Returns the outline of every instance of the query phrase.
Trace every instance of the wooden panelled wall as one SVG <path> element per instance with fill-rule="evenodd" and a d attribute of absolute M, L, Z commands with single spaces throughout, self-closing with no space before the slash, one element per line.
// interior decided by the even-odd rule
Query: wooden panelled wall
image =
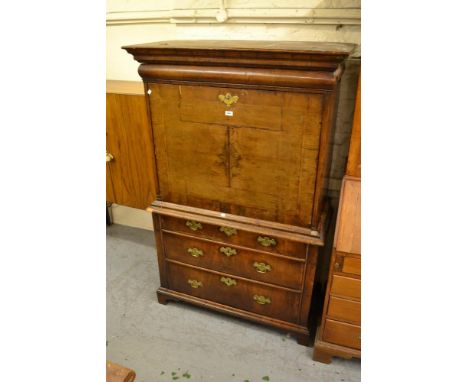
<path fill-rule="evenodd" d="M 114 158 L 107 162 L 106 169 L 106 201 L 135 208 L 146 209 L 156 198 L 156 176 L 154 158 L 154 148 L 151 128 L 148 121 L 143 82 L 116 81 L 108 80 L 106 86 L 106 151 Z"/>

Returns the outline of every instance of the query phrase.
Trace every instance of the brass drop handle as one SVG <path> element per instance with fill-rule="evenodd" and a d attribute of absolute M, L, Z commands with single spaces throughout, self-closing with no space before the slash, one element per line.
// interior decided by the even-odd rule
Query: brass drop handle
<path fill-rule="evenodd" d="M 237 230 L 235 228 L 227 227 L 223 227 L 225 226 L 221 227 L 220 226 L 219 230 L 224 233 L 229 237 L 233 235 L 237 234 Z"/>
<path fill-rule="evenodd" d="M 106 162 L 112 162 L 110 161 L 114 160 L 114 156 L 110 153 L 106 152 Z"/>
<path fill-rule="evenodd" d="M 204 255 L 204 254 L 202 250 L 197 248 L 188 248 L 187 252 L 192 256 L 196 258 L 197 258 Z"/>
<path fill-rule="evenodd" d="M 220 246 L 219 251 L 228 257 L 232 256 L 237 254 L 237 253 L 236 249 L 229 247 L 221 247 Z"/>
<path fill-rule="evenodd" d="M 270 272 L 272 269 L 270 265 L 262 262 L 261 263 L 255 262 L 254 262 L 253 266 L 256 270 L 257 272 L 262 273 Z"/>
<path fill-rule="evenodd" d="M 262 295 L 254 295 L 253 298 L 258 304 L 262 305 L 269 304 L 271 303 L 271 299 Z"/>
<path fill-rule="evenodd" d="M 186 222 L 186 226 L 190 228 L 190 229 L 194 231 L 201 230 L 203 228 L 201 223 L 193 220 L 187 220 Z"/>
<path fill-rule="evenodd" d="M 257 242 L 261 245 L 265 247 L 276 246 L 277 244 L 276 240 L 274 238 L 258 236 L 257 238 Z"/>
<path fill-rule="evenodd" d="M 222 102 L 228 107 L 237 102 L 239 98 L 237 95 L 231 95 L 231 93 L 227 93 L 223 95 L 223 94 L 218 95 L 218 99 Z"/>
<path fill-rule="evenodd" d="M 233 279 L 229 277 L 221 277 L 220 280 L 223 283 L 228 286 L 236 286 L 237 284 L 236 280 Z"/>
<path fill-rule="evenodd" d="M 203 283 L 200 281 L 198 281 L 193 279 L 189 279 L 187 280 L 188 284 L 190 284 L 191 287 L 196 289 L 200 287 L 203 287 Z"/>

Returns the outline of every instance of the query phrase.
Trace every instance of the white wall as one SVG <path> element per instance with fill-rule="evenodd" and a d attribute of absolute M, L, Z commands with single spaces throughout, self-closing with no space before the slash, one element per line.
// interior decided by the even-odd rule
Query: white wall
<path fill-rule="evenodd" d="M 107 0 L 107 79 L 139 80 L 137 69 L 138 65 L 128 53 L 120 48 L 124 45 L 156 41 L 185 39 L 272 40 L 320 41 L 360 43 L 360 0 L 224 0 L 227 18 L 224 22 L 218 21 L 216 17 L 221 11 L 222 0 L 177 0 L 167 1 L 131 0 Z"/>

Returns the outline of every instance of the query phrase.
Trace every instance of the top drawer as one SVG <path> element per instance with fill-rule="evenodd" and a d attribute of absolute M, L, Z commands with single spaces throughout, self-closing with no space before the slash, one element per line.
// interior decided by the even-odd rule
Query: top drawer
<path fill-rule="evenodd" d="M 216 226 L 191 220 L 186 220 L 165 216 L 161 216 L 162 225 L 162 229 L 169 231 L 185 233 L 194 236 L 211 239 L 220 240 L 224 242 L 264 251 L 281 254 L 304 259 L 306 258 L 307 248 L 307 244 L 277 238 L 270 236 L 262 235 L 250 232 L 237 230 L 229 227 Z"/>
<path fill-rule="evenodd" d="M 180 90 L 180 120 L 187 122 L 211 123 L 234 126 L 255 128 L 276 131 L 281 131 L 284 123 L 300 128 L 303 123 L 303 114 L 299 108 L 298 99 L 302 101 L 306 97 L 296 97 L 296 113 L 294 105 L 284 105 L 284 96 L 280 93 L 268 91 L 190 86 L 182 86 Z M 287 113 L 283 113 L 283 108 L 289 108 Z"/>

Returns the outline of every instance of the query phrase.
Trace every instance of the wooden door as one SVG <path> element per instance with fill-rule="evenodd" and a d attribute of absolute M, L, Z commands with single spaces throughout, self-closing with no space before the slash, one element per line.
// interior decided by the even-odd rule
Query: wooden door
<path fill-rule="evenodd" d="M 319 94 L 308 94 L 198 86 L 184 86 L 160 84 L 148 84 L 152 91 L 150 98 L 161 198 L 165 201 L 300 226 L 310 226 L 313 206 L 321 124 L 322 98 Z"/>
<path fill-rule="evenodd" d="M 147 117 L 146 102 L 142 90 L 139 94 L 134 91 L 135 87 L 120 87 L 114 84 L 111 89 L 114 93 L 122 90 L 124 94 L 106 93 L 106 150 L 114 157 L 107 165 L 107 201 L 135 208 L 146 209 L 156 198 L 156 182 L 154 152 L 151 128 Z"/>

